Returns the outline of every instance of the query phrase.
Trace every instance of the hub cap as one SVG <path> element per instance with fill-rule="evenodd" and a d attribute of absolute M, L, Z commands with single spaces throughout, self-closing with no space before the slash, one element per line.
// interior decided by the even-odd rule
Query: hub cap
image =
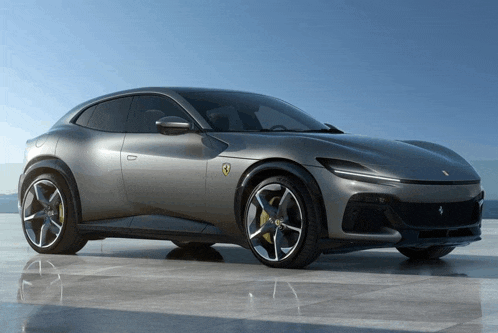
<path fill-rule="evenodd" d="M 301 208 L 296 198 L 290 189 L 280 184 L 268 184 L 255 193 L 250 199 L 250 204 L 247 212 L 246 221 L 247 234 L 254 250 L 264 259 L 270 261 L 280 261 L 285 259 L 291 255 L 296 249 L 300 241 L 303 225 L 303 216 Z"/>
<path fill-rule="evenodd" d="M 40 180 L 30 186 L 24 197 L 22 212 L 24 228 L 27 236 L 32 243 L 41 248 L 46 248 L 54 244 L 61 234 L 62 228 L 64 221 L 64 205 L 59 191 L 55 184 L 48 180 Z"/>

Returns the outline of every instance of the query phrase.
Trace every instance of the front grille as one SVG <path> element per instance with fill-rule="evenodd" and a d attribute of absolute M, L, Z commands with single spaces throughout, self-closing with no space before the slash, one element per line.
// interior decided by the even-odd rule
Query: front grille
<path fill-rule="evenodd" d="M 480 222 L 482 217 L 482 209 L 483 193 L 469 201 L 450 203 L 414 203 L 402 202 L 394 197 L 371 193 L 359 193 L 350 198 L 343 217 L 342 228 L 345 232 L 362 233 L 382 233 L 385 227 L 401 230 L 409 228 L 422 229 L 423 238 L 454 237 L 460 237 L 467 236 L 469 232 L 464 229 L 453 230 L 457 228 L 471 226 Z"/>
<path fill-rule="evenodd" d="M 390 204 L 393 209 L 407 225 L 418 228 L 443 228 L 465 226 L 474 224 L 479 222 L 481 218 L 481 206 L 477 200 L 473 199 L 465 202 L 445 203 L 418 203 L 394 202 Z"/>

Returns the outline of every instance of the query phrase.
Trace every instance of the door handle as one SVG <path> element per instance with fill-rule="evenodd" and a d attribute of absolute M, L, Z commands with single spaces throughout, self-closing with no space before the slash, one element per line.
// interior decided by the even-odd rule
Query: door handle
<path fill-rule="evenodd" d="M 137 158 L 137 156 L 133 155 L 127 155 L 127 160 L 131 160 L 130 161 L 138 159 Z"/>

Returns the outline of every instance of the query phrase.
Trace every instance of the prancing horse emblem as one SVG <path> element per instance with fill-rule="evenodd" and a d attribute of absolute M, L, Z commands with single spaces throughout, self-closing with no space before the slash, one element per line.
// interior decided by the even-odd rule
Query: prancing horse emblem
<path fill-rule="evenodd" d="M 444 211 L 442 206 L 439 207 L 439 212 L 442 217 Z"/>
<path fill-rule="evenodd" d="M 223 163 L 222 167 L 222 171 L 225 176 L 229 176 L 227 175 L 229 174 L 231 169 L 231 165 L 228 163 Z"/>

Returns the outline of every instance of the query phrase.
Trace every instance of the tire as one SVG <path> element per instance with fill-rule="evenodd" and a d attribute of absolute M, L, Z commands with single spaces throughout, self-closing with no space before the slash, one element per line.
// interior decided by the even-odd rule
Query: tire
<path fill-rule="evenodd" d="M 312 198 L 307 187 L 294 177 L 286 176 L 276 176 L 267 179 L 258 184 L 253 190 L 246 203 L 243 217 L 245 233 L 252 252 L 260 262 L 268 266 L 278 268 L 303 268 L 315 261 L 321 253 L 318 244 L 321 229 L 320 216 L 320 208 Z"/>
<path fill-rule="evenodd" d="M 172 240 L 172 243 L 176 245 L 178 247 L 186 249 L 192 249 L 205 248 L 210 247 L 216 243 L 208 243 L 196 242 L 182 241 L 178 241 Z"/>
<path fill-rule="evenodd" d="M 23 231 L 28 243 L 36 252 L 46 254 L 74 254 L 83 248 L 87 240 L 80 235 L 77 228 L 78 217 L 74 200 L 68 186 L 62 177 L 58 175 L 50 173 L 45 173 L 34 178 L 23 194 L 23 199 L 21 207 L 21 215 Z"/>
<path fill-rule="evenodd" d="M 396 248 L 400 253 L 411 259 L 418 260 L 424 260 L 437 259 L 442 257 L 448 254 L 453 251 L 456 247 L 448 246 L 432 246 L 427 248 L 415 248 L 411 247 L 401 248 Z"/>

